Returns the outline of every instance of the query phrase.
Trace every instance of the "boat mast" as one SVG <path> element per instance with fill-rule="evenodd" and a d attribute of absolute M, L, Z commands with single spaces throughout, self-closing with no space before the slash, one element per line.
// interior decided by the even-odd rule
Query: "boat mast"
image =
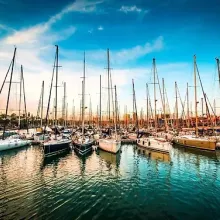
<path fill-rule="evenodd" d="M 25 90 L 24 83 L 24 78 L 23 71 L 23 67 L 21 64 L 21 74 L 22 78 L 23 90 L 24 104 L 25 110 L 25 114 L 27 126 L 26 129 L 27 127 L 27 134 L 29 132 L 28 129 L 28 122 L 29 124 L 28 119 L 27 113 L 26 102 Z"/>
<path fill-rule="evenodd" d="M 66 106 L 66 82 L 63 83 L 64 88 L 64 92 L 63 103 L 62 114 L 63 122 L 63 126 L 66 126 L 66 121 L 65 120 L 66 116 L 65 118 Z"/>
<path fill-rule="evenodd" d="M 82 89 L 82 130 L 83 140 L 84 138 L 84 117 L 85 113 L 84 115 L 85 107 L 85 98 L 84 100 L 85 96 L 84 98 L 85 94 L 85 51 L 84 53 L 84 60 L 83 64 L 84 62 L 83 70 L 83 74 Z"/>
<path fill-rule="evenodd" d="M 125 105 L 125 125 L 127 130 L 128 124 L 128 120 L 127 109 L 127 105 Z"/>
<path fill-rule="evenodd" d="M 147 115 L 147 130 L 149 127 L 149 98 L 148 89 L 148 85 L 146 82 L 146 93 L 147 107 L 146 111 Z"/>
<path fill-rule="evenodd" d="M 13 60 L 13 58 L 10 64 L 6 74 L 3 82 L 0 90 L 0 95 L 2 91 L 6 80 L 9 72 L 11 68 Z"/>
<path fill-rule="evenodd" d="M 20 85 L 19 99 L 19 118 L 18 123 L 19 131 L 21 128 L 21 102 L 22 88 L 22 71 L 21 69 L 20 76 L 20 80 L 19 87 Z M 21 68 L 22 70 L 22 65 Z"/>
<path fill-rule="evenodd" d="M 163 103 L 163 107 L 164 117 L 165 127 L 165 131 L 169 130 L 168 129 L 167 123 L 166 112 L 166 107 L 165 92 L 165 87 L 164 78 L 162 78 L 162 91 L 163 97 L 162 95 Z"/>
<path fill-rule="evenodd" d="M 204 113 L 203 102 L 203 98 L 201 98 L 201 103 L 202 107 L 201 105 L 202 111 L 202 125 L 204 129 Z"/>
<path fill-rule="evenodd" d="M 109 49 L 107 49 L 107 65 L 108 79 L 108 118 L 110 124 L 110 66 L 109 53 Z"/>
<path fill-rule="evenodd" d="M 48 100 L 47 109 L 46 116 L 46 120 L 44 128 L 44 135 L 46 131 L 46 127 L 48 124 L 49 118 L 49 114 L 50 104 L 52 91 L 53 83 L 54 76 L 56 64 L 57 50 L 56 52 L 54 62 L 53 68 L 51 81 L 50 88 L 49 96 Z M 54 98 L 54 102 L 55 104 L 55 100 Z M 55 106 L 53 109 L 54 111 Z M 58 47 L 57 44 L 56 47 Z"/>
<path fill-rule="evenodd" d="M 55 126 L 56 128 L 58 124 L 57 117 L 57 105 L 58 101 L 57 97 L 58 81 L 58 45 L 54 45 L 56 46 L 56 75 L 55 90 Z M 57 137 L 57 132 L 55 132 L 55 140 Z"/>
<path fill-rule="evenodd" d="M 175 102 L 176 106 L 175 107 L 176 109 L 176 126 L 177 130 L 179 126 L 178 115 L 178 98 L 177 94 L 178 96 L 177 91 L 177 82 L 175 82 L 175 92 L 176 98 L 175 96 L 176 100 L 176 104 Z"/>
<path fill-rule="evenodd" d="M 66 107 L 65 118 L 65 128 L 67 126 L 68 114 L 68 103 L 66 103 Z"/>
<path fill-rule="evenodd" d="M 92 106 L 91 97 L 90 95 L 90 99 L 89 110 L 89 126 L 91 122 L 92 125 L 93 124 L 92 119 Z"/>
<path fill-rule="evenodd" d="M 9 85 L 8 94 L 6 107 L 5 120 L 3 131 L 3 141 L 4 139 L 5 133 L 6 123 L 8 111 L 9 102 L 10 98 L 10 94 L 12 81 L 13 72 L 15 59 L 16 53 L 16 47 L 14 50 L 14 53 L 12 61 L 12 65 L 10 78 Z"/>
<path fill-rule="evenodd" d="M 196 137 L 198 137 L 198 122 L 197 107 L 197 103 L 198 105 L 197 100 L 197 84 L 196 71 L 197 67 L 196 69 L 196 55 L 194 55 L 194 85 L 195 99 L 195 121 L 196 125 L 195 123 L 196 127 Z"/>
<path fill-rule="evenodd" d="M 72 107 L 72 129 L 74 125 L 75 114 L 74 107 L 74 100 L 73 98 Z"/>
<path fill-rule="evenodd" d="M 137 130 L 137 132 L 139 132 L 139 128 L 138 119 L 137 111 L 136 98 L 134 84 L 134 79 L 132 79 L 133 92 L 134 106 L 135 120 L 135 126 Z"/>
<path fill-rule="evenodd" d="M 157 102 L 156 95 L 156 67 L 155 58 L 153 58 L 153 66 L 154 80 L 154 101 L 155 107 L 154 105 L 155 110 L 154 108 L 155 120 L 155 130 L 157 133 L 157 111 L 156 113 L 157 109 L 156 102 Z"/>
<path fill-rule="evenodd" d="M 82 123 L 82 99 L 80 99 L 80 109 L 79 120 L 79 124 Z M 83 86 L 83 81 L 82 83 L 82 88 Z"/>
<path fill-rule="evenodd" d="M 213 103 L 214 115 L 214 126 L 216 126 L 216 103 L 215 98 Z"/>
<path fill-rule="evenodd" d="M 102 115 L 102 110 L 101 106 L 102 102 L 101 103 L 102 93 L 102 89 L 101 85 L 102 87 L 101 80 L 101 74 L 100 76 L 100 97 L 98 98 L 100 98 L 99 102 L 100 102 L 99 106 L 100 104 L 99 111 L 99 126 L 101 129 L 102 117 L 101 119 Z"/>
<path fill-rule="evenodd" d="M 186 96 L 187 100 L 187 126 L 189 129 L 190 124 L 190 120 L 189 111 L 189 90 L 188 81 L 187 84 L 187 93 L 186 94 L 187 98 Z"/>
<path fill-rule="evenodd" d="M 117 140 L 117 94 L 116 85 L 114 86 L 115 90 L 115 112 L 114 117 L 115 115 L 114 119 L 114 123 L 115 133 L 115 137 Z M 114 112 L 114 109 L 113 110 Z"/>
<path fill-rule="evenodd" d="M 44 80 L 42 83 L 42 90 L 41 103 L 41 129 L 43 125 L 43 105 L 44 91 Z"/>

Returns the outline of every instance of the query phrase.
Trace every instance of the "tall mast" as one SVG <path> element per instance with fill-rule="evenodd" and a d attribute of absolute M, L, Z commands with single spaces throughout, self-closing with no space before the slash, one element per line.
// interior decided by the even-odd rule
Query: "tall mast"
<path fill-rule="evenodd" d="M 68 103 L 66 103 L 66 107 L 65 118 L 65 126 L 67 126 L 68 114 Z"/>
<path fill-rule="evenodd" d="M 175 96 L 176 100 L 176 104 L 175 102 L 176 106 L 175 107 L 176 109 L 176 127 L 177 129 L 179 124 L 178 121 L 179 123 L 178 118 L 178 102 L 177 89 L 177 82 L 175 82 L 175 92 L 176 98 Z"/>
<path fill-rule="evenodd" d="M 79 121 L 79 125 L 81 121 L 82 124 L 82 99 L 80 99 L 80 108 Z M 82 81 L 82 85 L 83 87 L 83 83 Z"/>
<path fill-rule="evenodd" d="M 101 107 L 102 101 L 101 103 L 102 94 L 102 90 L 101 85 L 102 87 L 101 82 L 101 74 L 100 76 L 100 95 L 99 99 L 100 97 L 99 103 L 100 101 L 99 106 L 100 104 L 99 109 L 99 127 L 101 127 L 102 117 L 101 119 L 102 113 L 102 109 L 101 111 L 102 108 Z"/>
<path fill-rule="evenodd" d="M 82 90 L 82 129 L 83 139 L 84 137 L 84 118 L 85 104 L 85 98 L 84 100 L 85 96 L 84 98 L 85 94 L 85 51 L 84 54 L 84 60 L 83 75 Z"/>
<path fill-rule="evenodd" d="M 146 111 L 147 115 L 147 128 L 149 128 L 149 96 L 148 89 L 148 85 L 146 82 L 146 93 L 147 107 Z"/>
<path fill-rule="evenodd" d="M 112 110 L 115 111 L 114 118 L 114 122 L 115 132 L 115 136 L 117 139 L 117 94 L 116 85 L 114 86 L 115 90 L 115 109 Z"/>
<path fill-rule="evenodd" d="M 12 61 L 11 75 L 10 76 L 9 87 L 7 100 L 6 109 L 5 118 L 5 122 L 3 132 L 3 138 L 4 140 L 5 133 L 6 123 L 8 111 L 8 109 L 10 97 L 11 86 L 13 73 L 14 65 L 16 53 L 16 47 L 14 50 L 14 53 Z"/>
<path fill-rule="evenodd" d="M 42 129 L 43 121 L 43 107 L 44 93 L 44 80 L 42 83 L 42 88 L 41 101 L 41 127 Z"/>
<path fill-rule="evenodd" d="M 75 119 L 75 113 L 74 104 L 74 100 L 73 98 L 72 109 L 72 126 L 73 128 L 75 121 L 74 123 Z"/>
<path fill-rule="evenodd" d="M 22 64 L 21 66 L 21 70 L 22 78 L 23 90 L 24 104 L 25 110 L 25 114 L 27 126 L 27 134 L 28 132 L 28 122 L 29 124 L 28 119 L 27 113 L 26 102 L 25 90 L 24 83 L 23 68 Z"/>
<path fill-rule="evenodd" d="M 196 55 L 194 55 L 194 85 L 195 99 L 195 119 L 196 125 L 195 123 L 196 127 L 196 138 L 198 135 L 198 122 L 197 107 L 197 85 L 196 70 Z"/>
<path fill-rule="evenodd" d="M 89 112 L 89 125 L 90 123 L 93 124 L 92 121 L 92 106 L 91 97 L 90 95 L 90 99 Z"/>
<path fill-rule="evenodd" d="M 214 126 L 216 126 L 216 103 L 215 98 L 213 103 L 214 113 Z"/>
<path fill-rule="evenodd" d="M 0 95 L 2 91 L 5 84 L 5 82 L 7 78 L 7 77 L 12 65 L 13 59 L 12 60 L 9 66 L 6 74 L 3 82 L 0 90 Z"/>
<path fill-rule="evenodd" d="M 162 91 L 163 97 L 162 95 L 163 101 L 163 107 L 164 117 L 165 127 L 165 131 L 167 131 L 167 126 L 168 128 L 167 124 L 166 111 L 166 106 L 165 91 L 165 87 L 164 78 L 162 78 Z"/>
<path fill-rule="evenodd" d="M 203 102 L 203 98 L 201 98 L 201 106 L 202 110 L 201 108 L 202 112 L 202 124 L 204 128 L 204 113 Z"/>
<path fill-rule="evenodd" d="M 64 91 L 63 104 L 62 114 L 63 122 L 64 127 L 65 125 L 65 119 L 66 105 L 66 82 L 63 83 L 64 87 Z"/>
<path fill-rule="evenodd" d="M 155 118 L 155 129 L 157 133 L 157 111 L 156 113 L 157 109 L 156 102 L 157 102 L 156 95 L 156 67 L 155 58 L 153 58 L 153 66 L 154 80 L 154 101 L 155 107 L 154 105 L 155 110 L 154 108 Z"/>
<path fill-rule="evenodd" d="M 189 90 L 188 81 L 187 83 L 187 93 L 186 94 L 187 98 L 186 96 L 187 102 L 187 126 L 189 129 L 190 122 L 189 109 Z"/>
<path fill-rule="evenodd" d="M 138 119 L 137 111 L 136 98 L 134 84 L 134 79 L 132 79 L 133 93 L 134 105 L 135 117 L 136 123 L 135 121 L 135 126 L 138 132 L 139 132 L 139 128 Z"/>
<path fill-rule="evenodd" d="M 20 76 L 20 81 L 19 85 L 20 83 L 19 87 L 20 85 L 19 99 L 19 115 L 18 126 L 20 130 L 21 128 L 21 102 L 22 88 L 22 71 L 21 69 Z M 22 65 L 21 68 L 22 70 Z"/>
<path fill-rule="evenodd" d="M 125 105 L 125 124 L 127 129 L 128 124 L 128 120 L 127 109 L 127 105 Z"/>
<path fill-rule="evenodd" d="M 57 102 L 58 104 L 57 96 L 58 82 L 58 45 L 54 45 L 56 46 L 56 75 L 55 90 L 55 126 L 59 125 L 58 124 L 57 119 Z"/>
<path fill-rule="evenodd" d="M 111 118 L 110 113 L 110 64 L 109 53 L 109 49 L 107 49 L 107 65 L 108 79 L 108 119 L 110 123 L 110 116 Z"/>
<path fill-rule="evenodd" d="M 53 68 L 51 81 L 50 85 L 50 89 L 48 101 L 46 115 L 46 120 L 44 128 L 44 134 L 46 130 L 46 126 L 48 125 L 49 118 L 49 114 L 50 104 L 52 91 L 53 83 L 54 76 L 56 65 L 57 49 L 56 52 L 54 62 Z M 55 98 L 54 100 L 54 107 L 55 105 Z M 55 106 L 53 109 L 54 112 L 55 108 L 54 110 Z M 56 44 L 55 46 L 57 47 Z"/>

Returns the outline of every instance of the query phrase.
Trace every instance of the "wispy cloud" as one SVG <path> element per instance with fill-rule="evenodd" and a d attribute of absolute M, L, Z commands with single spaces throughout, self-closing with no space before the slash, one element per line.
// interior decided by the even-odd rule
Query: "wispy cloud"
<path fill-rule="evenodd" d="M 105 29 L 101 26 L 100 25 L 97 29 L 100 31 L 104 30 Z"/>
<path fill-rule="evenodd" d="M 137 7 L 136 5 L 130 6 L 123 6 L 125 5 L 121 6 L 122 7 L 118 10 L 125 13 L 131 12 L 135 12 L 139 13 L 143 11 L 142 9 Z"/>
<path fill-rule="evenodd" d="M 136 60 L 148 54 L 159 51 L 163 50 L 164 46 L 164 40 L 163 36 L 159 36 L 154 40 L 150 42 L 146 42 L 145 44 L 141 45 L 137 45 L 133 47 L 129 48 L 120 49 L 116 50 L 112 50 L 110 49 L 111 60 L 112 64 L 118 65 L 122 65 L 129 62 L 133 60 Z M 100 63 L 100 62 L 105 63 L 106 59 L 106 50 L 101 49 L 99 50 L 92 50 L 86 51 L 86 53 L 88 57 L 91 62 Z M 84 52 L 82 51 L 71 51 L 65 50 L 62 55 L 65 57 L 71 57 L 76 59 L 80 56 L 78 55 Z"/>
<path fill-rule="evenodd" d="M 143 45 L 138 45 L 132 48 L 128 49 L 123 49 L 115 53 L 115 56 L 117 60 L 124 60 L 128 61 L 139 58 L 145 55 L 153 52 L 162 50 L 164 45 L 164 41 L 162 36 L 159 37 L 151 43 L 147 42 L 146 44 L 142 46 Z"/>
<path fill-rule="evenodd" d="M 28 28 L 23 29 L 18 31 L 14 31 L 13 34 L 12 34 L 4 39 L 4 43 L 9 44 L 16 44 L 16 45 L 24 43 L 34 43 L 38 40 L 39 40 L 42 35 L 46 32 L 50 30 L 51 26 L 60 20 L 66 15 L 72 12 L 76 12 L 89 13 L 95 11 L 97 5 L 103 2 L 101 1 L 92 1 L 83 0 L 85 1 L 78 0 L 73 3 L 67 6 L 62 10 L 58 13 L 53 16 L 47 21 L 33 26 Z M 73 34 L 76 31 L 72 27 L 68 27 L 69 33 L 71 29 Z M 3 28 L 5 26 L 1 25 L 0 28 L 2 27 Z"/>

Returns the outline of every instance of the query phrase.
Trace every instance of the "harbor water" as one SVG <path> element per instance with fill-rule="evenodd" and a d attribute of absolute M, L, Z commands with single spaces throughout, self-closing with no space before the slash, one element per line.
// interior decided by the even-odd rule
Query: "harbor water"
<path fill-rule="evenodd" d="M 71 150 L 61 155 L 45 159 L 40 146 L 32 146 L 0 153 L 0 219 L 115 219 L 220 219 L 220 158 L 216 153 L 182 149 L 174 147 L 171 151 L 170 155 L 146 151 L 134 145 L 123 145 L 120 153 L 116 155 L 101 151 L 94 152 L 86 157 L 79 157 Z"/>

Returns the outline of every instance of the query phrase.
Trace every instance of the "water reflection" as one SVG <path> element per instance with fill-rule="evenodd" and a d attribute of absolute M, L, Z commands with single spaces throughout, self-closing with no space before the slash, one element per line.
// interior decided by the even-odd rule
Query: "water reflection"
<path fill-rule="evenodd" d="M 169 162 L 171 161 L 170 154 L 168 153 L 161 152 L 149 150 L 149 149 L 138 146 L 137 147 L 136 149 L 139 155 L 143 155 L 154 160 L 160 160 L 165 162 Z"/>
<path fill-rule="evenodd" d="M 211 151 L 201 150 L 196 148 L 180 147 L 179 146 L 174 144 L 173 147 L 175 149 L 179 149 L 175 152 L 178 152 L 178 154 L 182 154 L 181 155 L 185 153 L 187 154 L 191 154 L 197 156 L 203 156 L 207 157 L 211 159 L 216 159 L 217 157 L 217 152 L 219 151 Z"/>
<path fill-rule="evenodd" d="M 70 154 L 71 150 L 69 149 L 57 155 L 55 155 L 48 157 L 44 157 L 42 161 L 42 164 L 41 169 L 42 169 L 49 165 L 52 165 L 56 167 L 60 161 L 68 155 Z"/>
<path fill-rule="evenodd" d="M 66 152 L 51 158 L 44 158 L 42 148 L 37 146 L 6 152 L 0 155 L 0 219 L 106 219 L 180 219 L 180 215 L 185 219 L 209 219 L 210 215 L 214 219 L 219 219 L 220 215 L 219 207 L 220 201 L 220 185 L 219 152 L 215 154 L 209 152 L 193 151 L 189 149 L 173 148 L 169 154 L 154 152 L 132 145 L 122 145 L 122 153 L 113 154 L 100 150 L 84 157 L 79 157 L 74 151 Z"/>
<path fill-rule="evenodd" d="M 121 154 L 119 151 L 117 154 L 113 154 L 102 150 L 98 150 L 97 154 L 106 162 L 106 166 L 108 167 L 115 166 L 117 169 L 120 165 L 120 162 Z"/>

